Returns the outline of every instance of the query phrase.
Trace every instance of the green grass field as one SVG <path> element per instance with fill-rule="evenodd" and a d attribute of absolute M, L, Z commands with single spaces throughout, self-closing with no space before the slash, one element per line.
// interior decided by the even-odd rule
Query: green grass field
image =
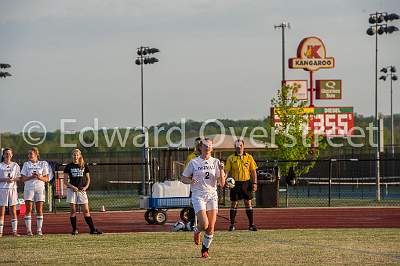
<path fill-rule="evenodd" d="M 23 264 L 61 264 L 144 265 L 196 265 L 200 264 L 225 265 L 263 265 L 267 264 L 284 265 L 290 264 L 315 265 L 344 264 L 353 265 L 358 264 L 400 265 L 400 229 L 326 229 L 324 230 L 281 230 L 250 232 L 245 231 L 227 232 L 217 232 L 215 240 L 210 251 L 210 258 L 205 261 L 199 257 L 199 248 L 192 243 L 192 234 L 188 232 L 168 233 L 145 233 L 107 234 L 99 236 L 83 235 L 74 236 L 66 235 L 46 235 L 42 238 L 36 237 L 29 238 L 25 237 L 16 238 L 4 237 L 0 239 L 0 265 Z"/>

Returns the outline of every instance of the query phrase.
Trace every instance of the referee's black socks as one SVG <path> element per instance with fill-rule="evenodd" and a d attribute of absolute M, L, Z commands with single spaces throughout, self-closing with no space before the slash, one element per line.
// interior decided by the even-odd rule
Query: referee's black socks
<path fill-rule="evenodd" d="M 73 231 L 76 231 L 77 229 L 77 219 L 75 215 L 74 217 L 70 217 L 70 221 L 72 226 Z"/>
<path fill-rule="evenodd" d="M 252 207 L 246 207 L 246 214 L 248 218 L 249 224 L 249 226 L 252 226 L 254 224 L 253 211 Z"/>
<path fill-rule="evenodd" d="M 230 222 L 232 225 L 235 224 L 235 220 L 237 212 L 237 209 L 235 208 L 231 208 L 230 211 Z"/>

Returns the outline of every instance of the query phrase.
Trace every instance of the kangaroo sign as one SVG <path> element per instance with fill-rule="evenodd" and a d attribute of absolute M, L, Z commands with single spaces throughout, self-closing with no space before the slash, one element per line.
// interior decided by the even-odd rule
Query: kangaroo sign
<path fill-rule="evenodd" d="M 296 69 L 303 69 L 306 71 L 314 72 L 322 68 L 334 68 L 335 65 L 335 61 L 333 57 L 326 57 L 326 51 L 325 46 L 321 39 L 317 37 L 313 36 L 314 37 L 308 37 L 303 39 L 300 43 L 297 50 L 297 58 L 289 58 L 289 68 Z"/>

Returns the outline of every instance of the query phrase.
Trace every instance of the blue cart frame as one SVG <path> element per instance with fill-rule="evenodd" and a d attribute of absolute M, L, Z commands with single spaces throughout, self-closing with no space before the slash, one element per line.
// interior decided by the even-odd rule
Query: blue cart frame
<path fill-rule="evenodd" d="M 147 211 L 145 213 L 145 220 L 150 224 L 165 224 L 167 220 L 167 209 L 183 209 L 180 213 L 180 217 L 184 222 L 188 222 L 193 215 L 194 218 L 194 211 L 191 205 L 191 197 L 175 197 L 157 198 L 149 197 L 149 203 Z"/>
<path fill-rule="evenodd" d="M 149 208 L 152 209 L 178 209 L 188 207 L 192 206 L 191 205 L 191 201 L 190 197 L 178 197 L 158 198 L 154 198 L 150 197 L 149 200 Z"/>

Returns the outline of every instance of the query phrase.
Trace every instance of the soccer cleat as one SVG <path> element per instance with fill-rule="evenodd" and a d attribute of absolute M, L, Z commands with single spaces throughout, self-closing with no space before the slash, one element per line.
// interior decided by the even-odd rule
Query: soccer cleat
<path fill-rule="evenodd" d="M 257 231 L 257 229 L 255 225 L 254 224 L 250 226 L 249 225 L 249 230 L 252 231 Z"/>
<path fill-rule="evenodd" d="M 198 245 L 201 243 L 201 232 L 196 229 L 194 232 L 194 242 L 197 246 Z"/>
<path fill-rule="evenodd" d="M 235 225 L 231 224 L 229 227 L 229 231 L 235 231 L 236 230 Z"/>
<path fill-rule="evenodd" d="M 204 251 L 203 250 L 202 255 L 201 257 L 205 259 L 209 258 L 209 254 L 208 251 Z"/>
<path fill-rule="evenodd" d="M 78 235 L 78 230 L 74 230 L 74 232 L 73 230 L 71 234 L 74 235 Z"/>
<path fill-rule="evenodd" d="M 98 230 L 99 229 L 95 229 L 95 230 L 90 232 L 90 234 L 98 235 L 103 234 L 103 232 Z"/>
<path fill-rule="evenodd" d="M 30 231 L 28 231 L 26 235 L 29 236 L 33 236 L 33 233 Z"/>
<path fill-rule="evenodd" d="M 42 231 L 37 231 L 36 235 L 37 233 L 37 236 L 43 236 L 43 235 Z"/>
<path fill-rule="evenodd" d="M 20 236 L 17 232 L 13 232 L 13 236 L 16 237 L 20 237 Z"/>

